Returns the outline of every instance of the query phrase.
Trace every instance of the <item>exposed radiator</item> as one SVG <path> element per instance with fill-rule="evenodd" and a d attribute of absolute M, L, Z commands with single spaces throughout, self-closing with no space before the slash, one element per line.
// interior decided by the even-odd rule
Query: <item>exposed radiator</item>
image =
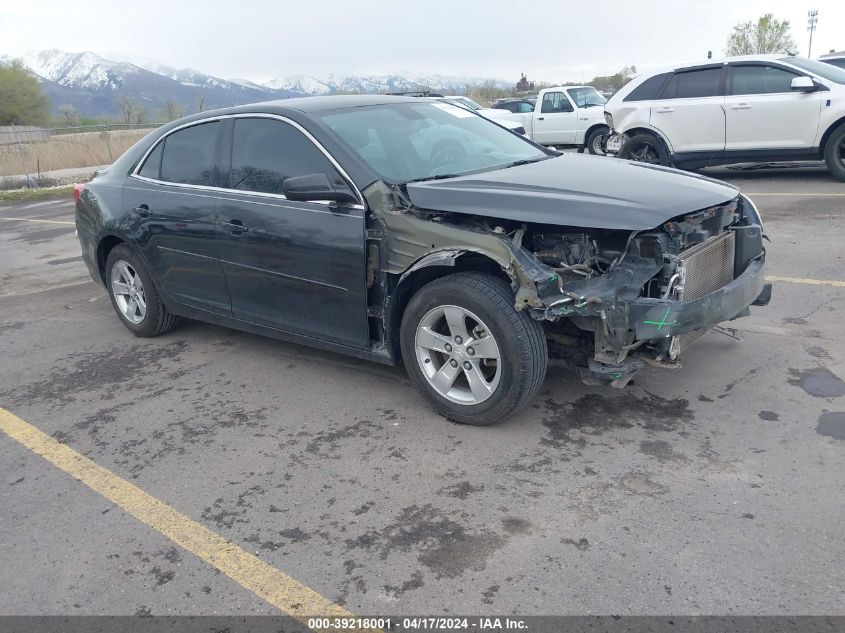
<path fill-rule="evenodd" d="M 678 266 L 682 271 L 682 288 L 679 298 L 685 302 L 694 301 L 730 283 L 734 278 L 734 259 L 735 237 L 733 231 L 726 231 L 720 235 L 688 249 L 678 256 Z"/>
<path fill-rule="evenodd" d="M 678 265 L 682 272 L 682 289 L 679 294 L 680 301 L 688 302 L 693 301 L 715 291 L 731 282 L 734 278 L 734 258 L 735 236 L 734 231 L 727 231 L 722 234 L 690 248 L 678 256 Z M 707 327 L 679 335 L 680 351 L 685 350 L 695 341 L 707 332 Z"/>

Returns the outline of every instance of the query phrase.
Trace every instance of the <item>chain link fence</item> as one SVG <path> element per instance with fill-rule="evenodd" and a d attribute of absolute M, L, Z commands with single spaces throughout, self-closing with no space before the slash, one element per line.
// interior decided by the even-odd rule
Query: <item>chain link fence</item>
<path fill-rule="evenodd" d="M 161 124 L 104 124 L 54 128 L 45 128 L 14 126 L 0 126 L 0 188 L 15 188 L 25 186 L 50 186 L 73 181 L 74 170 L 110 164 L 138 140 Z"/>

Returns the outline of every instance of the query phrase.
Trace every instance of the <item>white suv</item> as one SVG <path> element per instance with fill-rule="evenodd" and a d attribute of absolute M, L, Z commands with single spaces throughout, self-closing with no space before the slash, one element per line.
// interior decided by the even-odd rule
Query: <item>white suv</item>
<path fill-rule="evenodd" d="M 813 160 L 824 159 L 834 177 L 845 180 L 845 70 L 823 62 L 796 57 L 746 56 L 676 68 L 667 72 L 640 76 L 622 88 L 605 105 L 606 120 L 612 131 L 607 143 L 608 153 L 633 160 L 690 168 L 742 162 Z"/>

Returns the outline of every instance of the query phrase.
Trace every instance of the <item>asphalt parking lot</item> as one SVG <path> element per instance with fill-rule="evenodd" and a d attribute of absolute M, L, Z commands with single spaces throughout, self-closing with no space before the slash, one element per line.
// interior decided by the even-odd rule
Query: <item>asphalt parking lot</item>
<path fill-rule="evenodd" d="M 562 370 L 551 370 L 541 393 L 525 411 L 498 427 L 476 428 L 455 425 L 431 413 L 402 371 L 196 322 L 187 322 L 158 339 L 134 339 L 115 317 L 105 292 L 88 278 L 75 236 L 70 200 L 0 205 L 0 407 L 187 517 L 194 534 L 203 527 L 286 575 L 345 609 L 358 614 L 843 614 L 845 425 L 845 244 L 845 186 L 817 168 L 703 171 L 736 183 L 759 204 L 770 240 L 768 262 L 775 287 L 771 305 L 729 325 L 737 338 L 711 332 L 686 354 L 681 371 L 646 370 L 623 392 L 583 386 Z M 6 433 L 0 432 L 0 614 L 278 614 L 242 574 L 217 571 L 214 544 L 190 551 L 177 544 L 180 527 L 142 521 Z"/>

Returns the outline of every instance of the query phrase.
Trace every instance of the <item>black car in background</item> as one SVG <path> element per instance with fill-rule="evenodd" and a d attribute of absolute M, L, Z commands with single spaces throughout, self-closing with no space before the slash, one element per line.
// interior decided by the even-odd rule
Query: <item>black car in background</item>
<path fill-rule="evenodd" d="M 136 336 L 154 336 L 173 328 L 180 317 L 193 318 L 385 363 L 403 363 L 412 379 L 438 412 L 462 423 L 491 424 L 518 410 L 541 389 L 551 345 L 586 379 L 621 387 L 646 364 L 673 367 L 686 346 L 716 323 L 748 314 L 749 305 L 767 302 L 761 220 L 753 204 L 727 184 L 665 168 L 547 150 L 466 109 L 437 100 L 391 96 L 340 96 L 287 100 L 199 113 L 154 130 L 90 183 L 77 189 L 76 223 L 84 260 L 95 280 L 106 287 L 119 320 Z"/>

